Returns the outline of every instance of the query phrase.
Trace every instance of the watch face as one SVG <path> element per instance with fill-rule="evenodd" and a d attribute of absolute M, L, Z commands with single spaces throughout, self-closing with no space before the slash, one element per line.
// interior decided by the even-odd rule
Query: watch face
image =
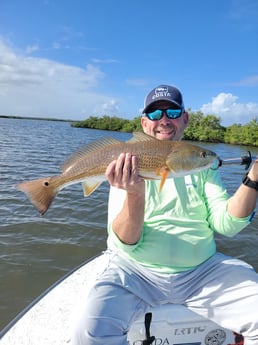
<path fill-rule="evenodd" d="M 226 334 L 224 330 L 220 329 L 216 329 L 208 333 L 206 337 L 205 338 L 205 344 L 208 345 L 222 345 L 226 338 Z"/>

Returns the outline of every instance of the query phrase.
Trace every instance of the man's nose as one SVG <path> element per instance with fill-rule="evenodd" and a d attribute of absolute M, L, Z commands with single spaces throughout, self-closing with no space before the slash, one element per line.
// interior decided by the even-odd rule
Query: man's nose
<path fill-rule="evenodd" d="M 166 111 L 163 111 L 163 115 L 161 119 L 159 121 L 160 123 L 165 124 L 171 123 L 170 122 L 170 121 L 166 114 Z"/>

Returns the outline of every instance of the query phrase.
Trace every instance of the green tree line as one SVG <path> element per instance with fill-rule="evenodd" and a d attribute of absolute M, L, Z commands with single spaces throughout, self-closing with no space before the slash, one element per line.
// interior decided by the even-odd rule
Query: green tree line
<path fill-rule="evenodd" d="M 189 122 L 184 134 L 184 138 L 182 139 L 203 142 L 219 142 L 233 144 L 243 145 L 258 146 L 258 116 L 245 125 L 235 124 L 228 127 L 221 126 L 221 118 L 213 115 L 204 115 L 201 111 L 195 112 L 189 111 Z M 114 116 L 106 116 L 99 117 L 91 116 L 87 120 L 72 123 L 72 127 L 88 128 L 104 130 L 108 130 L 126 132 L 141 131 L 141 116 L 136 117 L 131 120 L 121 118 Z"/>
<path fill-rule="evenodd" d="M 91 116 L 85 120 L 72 123 L 72 127 L 87 128 L 103 130 L 108 130 L 126 132 L 140 131 L 142 130 L 141 126 L 140 117 L 136 117 L 132 120 L 125 119 L 114 116 L 109 116 L 105 115 L 102 117 L 97 117 Z"/>
<path fill-rule="evenodd" d="M 184 135 L 184 139 L 189 140 L 211 142 L 219 142 L 232 144 L 243 145 L 258 146 L 258 117 L 255 118 L 248 123 L 244 125 L 234 124 L 228 127 L 225 127 L 220 124 L 221 118 L 213 115 L 205 115 L 200 111 L 198 112 L 189 112 L 189 122 L 188 126 L 185 131 Z"/>

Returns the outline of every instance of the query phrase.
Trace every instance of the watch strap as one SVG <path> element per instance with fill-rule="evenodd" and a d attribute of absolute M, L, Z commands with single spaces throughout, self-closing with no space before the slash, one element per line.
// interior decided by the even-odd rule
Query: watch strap
<path fill-rule="evenodd" d="M 258 181 L 255 181 L 251 180 L 248 176 L 248 172 L 243 179 L 242 182 L 243 184 L 251 188 L 256 190 L 257 192 L 258 190 Z"/>

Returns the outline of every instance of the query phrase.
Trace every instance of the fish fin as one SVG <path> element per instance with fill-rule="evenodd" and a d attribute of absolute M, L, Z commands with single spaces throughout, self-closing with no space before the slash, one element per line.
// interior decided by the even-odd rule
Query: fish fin
<path fill-rule="evenodd" d="M 133 132 L 133 136 L 130 140 L 126 141 L 131 143 L 134 142 L 142 142 L 151 141 L 155 141 L 159 140 L 155 138 L 142 132 Z"/>
<path fill-rule="evenodd" d="M 51 181 L 54 177 L 48 177 L 21 183 L 16 186 L 17 189 L 22 191 L 27 194 L 28 197 L 32 203 L 36 208 L 42 216 L 46 211 L 47 211 L 55 197 L 58 191 L 58 190 Z"/>
<path fill-rule="evenodd" d="M 79 149 L 79 150 L 74 153 L 62 164 L 61 169 L 63 173 L 68 172 L 73 166 L 76 162 L 78 165 L 78 161 L 81 159 L 85 159 L 85 155 L 94 153 L 95 152 L 104 148 L 109 145 L 114 145 L 119 144 L 122 142 L 120 141 L 110 137 L 106 137 L 101 139 L 85 145 Z"/>
<path fill-rule="evenodd" d="M 170 171 L 169 170 L 168 168 L 163 168 L 160 173 L 161 177 L 160 187 L 159 188 L 159 192 L 161 191 L 168 176 Z"/>
<path fill-rule="evenodd" d="M 94 180 L 90 179 L 92 180 L 84 181 L 83 180 L 82 185 L 85 198 L 86 197 L 93 193 L 101 184 L 104 181 L 101 181 L 97 180 L 99 181 Z"/>

